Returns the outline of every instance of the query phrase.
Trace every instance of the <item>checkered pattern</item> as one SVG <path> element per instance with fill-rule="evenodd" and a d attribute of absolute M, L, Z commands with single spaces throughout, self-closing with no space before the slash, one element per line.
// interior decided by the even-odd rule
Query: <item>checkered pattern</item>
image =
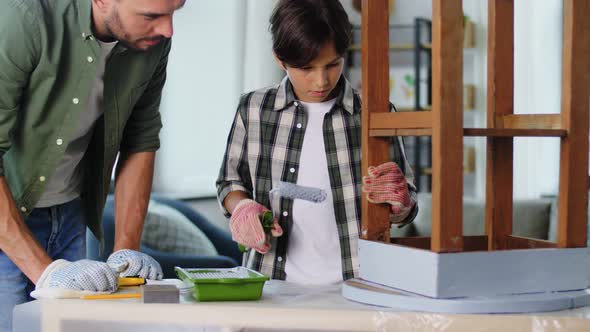
<path fill-rule="evenodd" d="M 297 172 L 290 172 L 298 169 L 307 118 L 306 114 L 295 98 L 291 83 L 286 77 L 279 85 L 251 92 L 242 96 L 229 134 L 226 151 L 217 182 L 218 199 L 225 214 L 229 216 L 222 203 L 231 191 L 244 191 L 261 204 L 270 209 L 269 191 L 281 181 L 292 183 L 297 183 Z M 337 87 L 340 93 L 334 106 L 326 115 L 323 128 L 325 146 L 334 202 L 334 208 L 342 256 L 343 280 L 358 276 L 357 252 L 360 228 L 361 168 L 361 98 L 351 87 L 345 78 L 341 77 Z M 246 254 L 245 265 L 276 279 L 285 279 L 285 260 L 290 227 L 292 222 L 293 199 L 282 198 L 279 204 L 281 213 L 277 214 L 281 226 L 286 232 L 280 237 L 271 239 L 272 249 L 263 256 L 251 250 Z M 416 202 L 416 191 L 410 166 L 406 159 L 402 139 L 392 138 L 392 160 L 398 164 L 406 176 L 412 200 Z M 414 209 L 407 217 L 406 221 L 413 220 L 418 210 Z"/>
<path fill-rule="evenodd" d="M 75 262 L 71 262 L 61 259 L 51 263 L 45 270 L 37 282 L 36 289 L 49 288 L 53 288 L 85 291 L 108 292 L 113 292 L 117 290 L 118 276 L 106 263 L 89 260 L 80 260 Z"/>
<path fill-rule="evenodd" d="M 160 264 L 150 256 L 144 253 L 138 251 L 127 249 L 122 249 L 111 254 L 107 260 L 107 264 L 115 271 L 120 272 L 119 277 L 138 277 L 155 280 L 162 280 L 163 274 Z"/>

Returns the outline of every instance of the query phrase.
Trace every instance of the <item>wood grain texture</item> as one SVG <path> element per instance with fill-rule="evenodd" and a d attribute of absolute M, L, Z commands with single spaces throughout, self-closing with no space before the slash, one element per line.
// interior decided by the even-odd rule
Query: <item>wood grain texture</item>
<path fill-rule="evenodd" d="M 432 92 L 432 115 L 433 119 L 432 140 L 432 229 L 431 250 L 435 252 L 452 252 L 461 251 L 463 247 L 462 232 L 462 206 L 463 184 L 462 159 L 463 139 L 462 133 L 463 123 L 463 48 L 463 27 L 462 0 L 433 0 L 433 11 L 432 32 L 433 42 L 432 63 L 433 83 Z"/>
<path fill-rule="evenodd" d="M 395 244 L 419 249 L 430 250 L 431 246 L 431 237 L 399 237 L 397 238 L 392 238 L 390 243 Z M 463 244 L 464 246 L 463 251 L 467 252 L 470 251 L 487 251 L 487 242 L 488 244 L 487 236 L 482 235 L 480 236 L 463 236 Z"/>
<path fill-rule="evenodd" d="M 375 113 L 371 114 L 370 119 L 371 129 L 389 129 L 394 128 L 398 129 L 407 128 L 432 128 L 432 113 L 420 111 L 418 112 L 401 112 L 379 113 Z"/>
<path fill-rule="evenodd" d="M 590 77 L 590 21 L 587 16 L 590 11 L 590 1 L 584 0 L 564 0 L 564 28 L 562 83 L 562 126 L 569 132 L 561 141 L 560 170 L 558 204 L 558 246 L 562 248 L 582 247 L 586 246 L 587 235 L 588 173 L 588 145 Z"/>
<path fill-rule="evenodd" d="M 389 145 L 388 140 L 368 135 L 371 125 L 371 114 L 389 112 L 389 54 L 388 50 L 389 36 L 388 0 L 362 0 L 362 7 L 362 83 L 362 162 L 362 172 L 363 176 L 367 175 L 368 166 L 376 166 L 389 160 Z M 367 240 L 388 242 L 390 235 L 389 206 L 385 204 L 373 204 L 368 202 L 363 192 L 361 207 L 361 237 Z"/>
<path fill-rule="evenodd" d="M 496 114 L 496 128 L 519 129 L 558 129 L 556 130 L 562 129 L 561 117 L 560 114 Z"/>
<path fill-rule="evenodd" d="M 564 137 L 567 135 L 567 131 L 563 129 L 515 129 L 493 128 L 463 128 L 463 136 L 482 137 L 533 137 Z M 409 128 L 405 129 L 370 129 L 370 135 L 375 137 L 402 136 L 432 136 L 432 129 L 426 128 L 421 128 L 413 129 Z"/>
<path fill-rule="evenodd" d="M 514 54 L 514 9 L 513 0 L 488 0 L 488 71 L 487 94 L 487 125 L 489 129 L 483 132 L 497 134 L 488 136 L 486 150 L 487 155 L 486 180 L 486 214 L 485 229 L 488 239 L 488 250 L 507 249 L 507 237 L 512 234 L 513 186 L 513 137 L 519 131 L 513 130 L 494 129 L 501 127 L 497 117 L 513 114 Z M 500 132 L 506 134 L 506 137 L 499 137 Z"/>
<path fill-rule="evenodd" d="M 507 237 L 507 249 L 534 249 L 549 248 L 553 248 L 557 247 L 556 243 L 549 241 L 538 239 L 516 236 L 512 235 Z"/>

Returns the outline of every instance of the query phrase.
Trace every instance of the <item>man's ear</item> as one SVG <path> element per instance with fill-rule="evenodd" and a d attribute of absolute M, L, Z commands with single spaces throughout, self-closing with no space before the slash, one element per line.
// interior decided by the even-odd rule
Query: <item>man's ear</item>
<path fill-rule="evenodd" d="M 95 9 L 101 12 L 105 12 L 110 5 L 110 2 L 111 4 L 112 0 L 92 0 L 93 5 L 93 9 Z"/>
<path fill-rule="evenodd" d="M 276 53 L 273 52 L 273 54 L 274 58 L 277 63 L 281 68 L 282 70 L 287 71 L 285 64 L 280 60 L 276 54 Z"/>

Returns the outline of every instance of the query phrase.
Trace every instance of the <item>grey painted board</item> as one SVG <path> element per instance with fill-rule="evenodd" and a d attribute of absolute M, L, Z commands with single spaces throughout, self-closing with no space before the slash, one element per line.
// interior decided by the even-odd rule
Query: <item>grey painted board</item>
<path fill-rule="evenodd" d="M 590 304 L 590 290 L 530 294 L 497 296 L 454 299 L 439 299 L 422 296 L 357 279 L 345 281 L 342 288 L 342 296 L 355 302 L 412 311 L 466 314 L 499 313 L 523 313 L 555 311 L 575 308 Z"/>
<path fill-rule="evenodd" d="M 468 252 L 439 254 L 425 250 L 364 240 L 359 240 L 360 278 L 379 284 L 435 298 L 452 298 L 482 296 L 492 296 L 508 294 L 541 293 L 551 291 L 561 291 L 582 290 L 590 287 L 590 248 L 511 250 L 484 252 Z"/>

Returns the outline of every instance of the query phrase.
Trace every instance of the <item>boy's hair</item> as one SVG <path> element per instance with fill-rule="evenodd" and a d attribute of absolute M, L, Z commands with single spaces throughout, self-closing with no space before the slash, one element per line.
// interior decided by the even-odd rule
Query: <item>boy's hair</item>
<path fill-rule="evenodd" d="M 349 47 L 352 28 L 347 15 L 339 0 L 279 0 L 270 19 L 270 28 L 272 35 L 274 52 L 280 61 L 292 67 L 300 68 L 306 65 L 318 56 L 321 48 L 327 42 L 332 41 L 338 54 L 343 56 Z"/>

